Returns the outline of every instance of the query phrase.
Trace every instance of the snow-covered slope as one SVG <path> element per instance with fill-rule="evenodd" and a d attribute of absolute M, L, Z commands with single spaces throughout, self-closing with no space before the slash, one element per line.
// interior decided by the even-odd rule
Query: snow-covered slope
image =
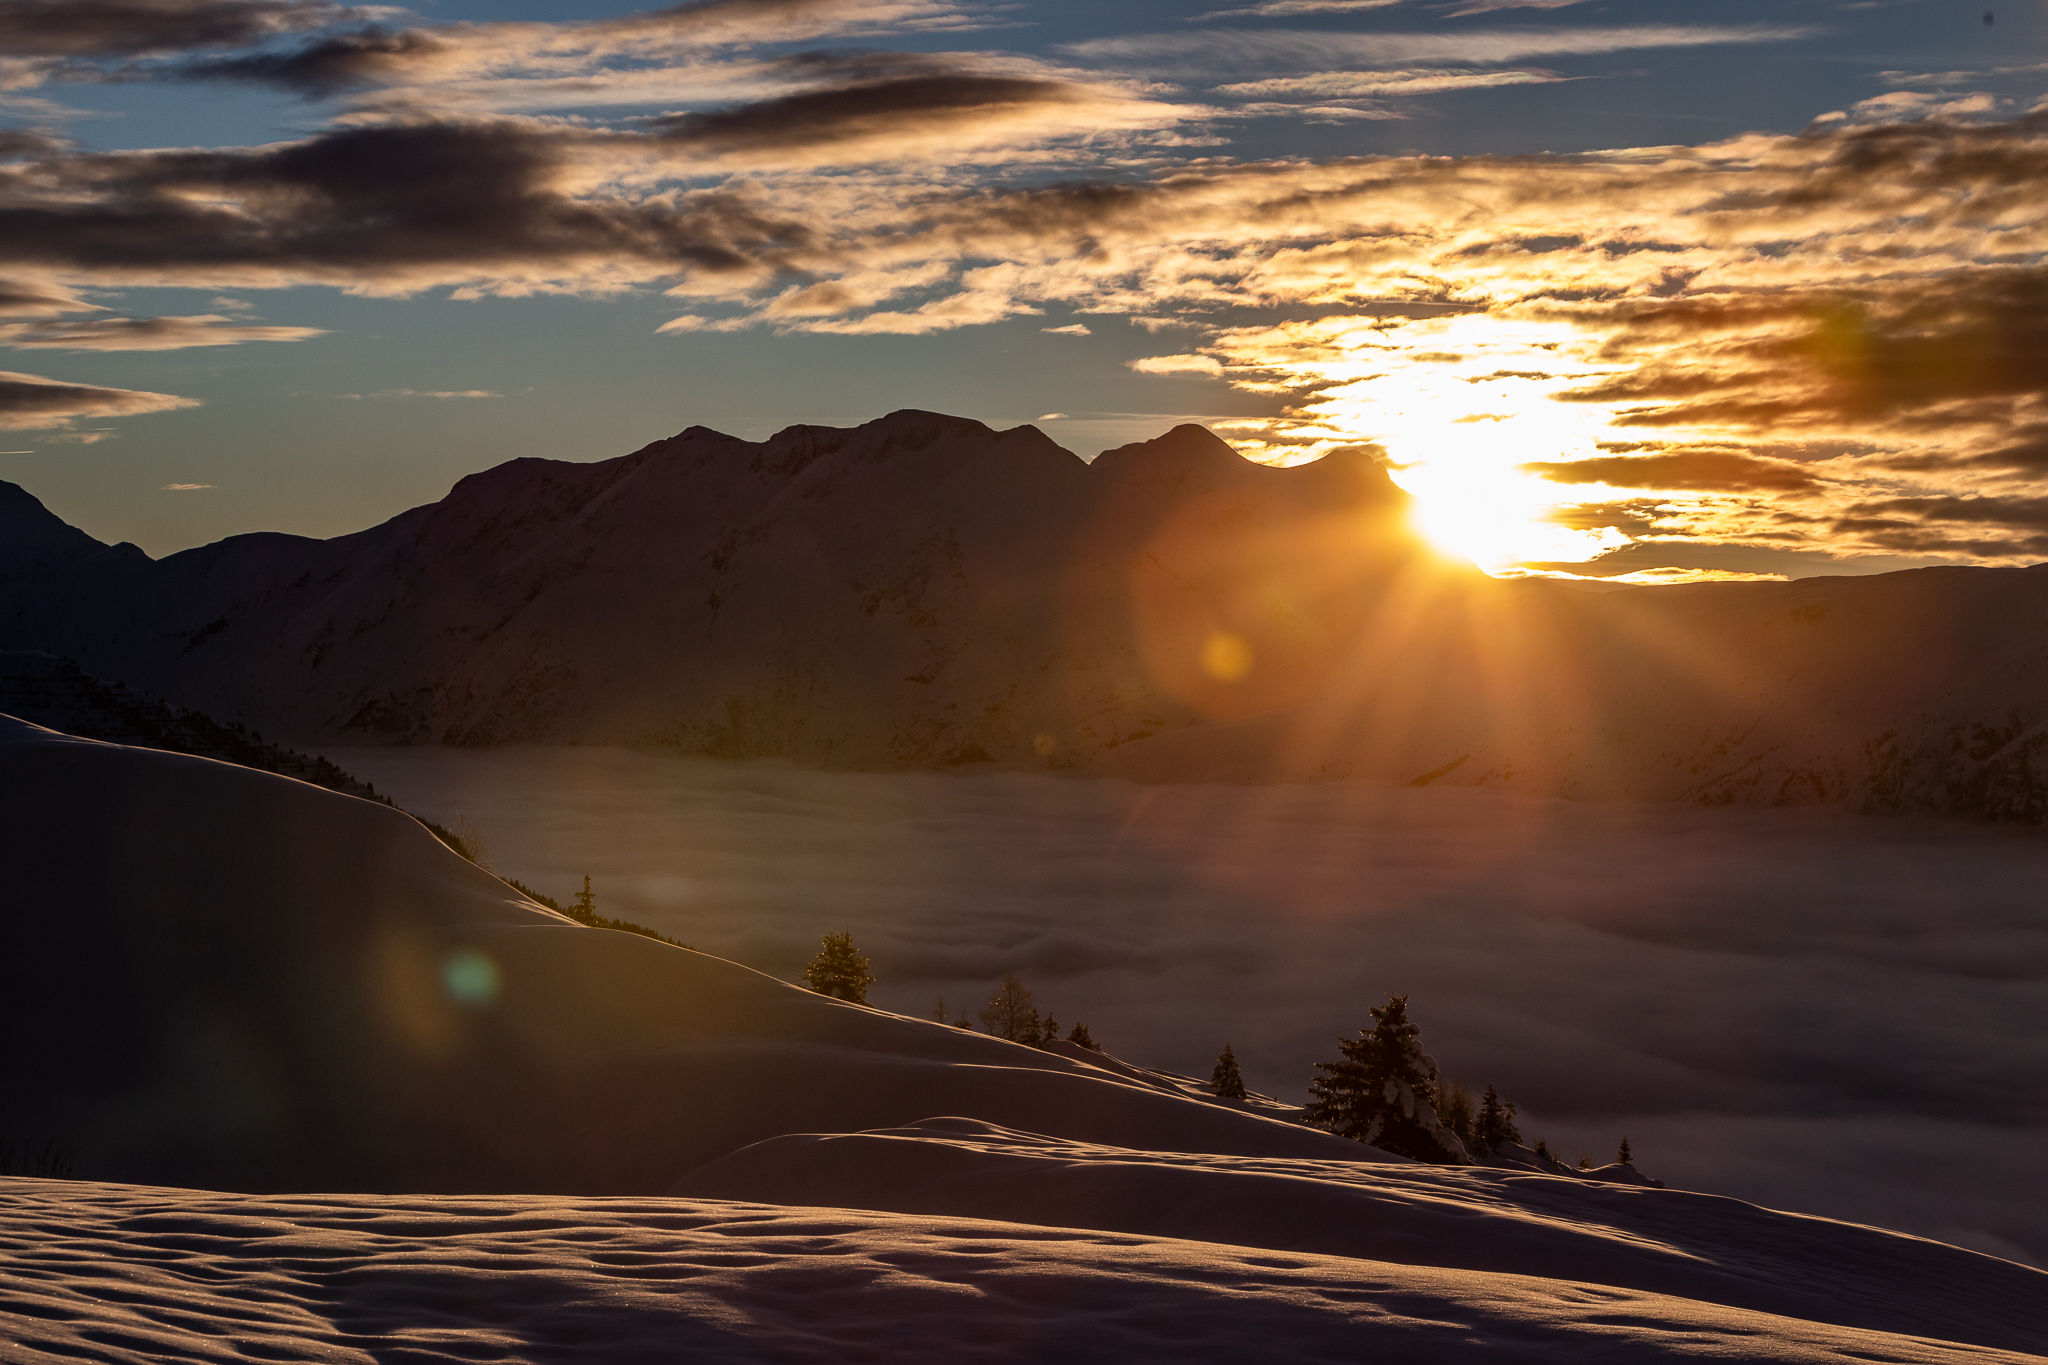
<path fill-rule="evenodd" d="M 0 1180 L 0 1300 L 11 1351 L 27 1359 L 345 1359 L 437 1350 L 515 1360 L 606 1359 L 690 1349 L 722 1359 L 1310 1360 L 1384 1351 L 1403 1359 L 1449 1359 L 1481 1348 L 1506 1359 L 1960 1360 L 2048 1348 L 2048 1274 L 1940 1244 L 1690 1194 L 1496 1170 L 1430 1170 L 1321 1133 L 1178 1094 L 1175 1081 L 821 998 L 721 960 L 638 937 L 573 925 L 521 899 L 392 808 L 209 760 L 85 741 L 0 718 L 1 1027 L 10 1044 L 6 1116 L 16 1140 L 68 1139 L 80 1183 Z M 113 1181 L 252 1190 L 357 1189 L 358 1196 L 220 1195 Z M 406 1193 L 519 1192 L 518 1197 L 457 1199 Z"/>
<path fill-rule="evenodd" d="M 1089 1065 L 977 1034 L 829 1000 L 724 961 L 628 934 L 582 928 L 534 905 L 448 850 L 408 816 L 384 806 L 219 762 L 66 738 L 0 717 L 0 874 L 6 953 L 0 955 L 0 1035 L 12 1040 L 5 1117 L 23 1143 L 66 1137 L 83 1176 L 246 1189 L 319 1188 L 653 1192 L 702 1161 L 779 1132 L 892 1126 L 947 1112 L 1132 1148 L 1198 1145 L 1241 1154 L 1367 1160 L 1383 1155 L 1295 1126 L 1134 1086 Z"/>
<path fill-rule="evenodd" d="M 331 1195 L 239 1196 L 183 1190 L 0 1181 L 0 1300 L 11 1360 L 355 1362 L 452 1359 L 547 1363 L 693 1360 L 784 1365 L 952 1365 L 960 1361 L 1093 1365 L 1211 1362 L 1349 1365 L 1360 1360 L 1642 1365 L 1661 1361 L 1878 1362 L 1927 1365 L 2040 1360 L 2039 1355 L 1776 1316 L 1659 1294 L 1542 1278 L 1429 1268 L 1164 1238 L 937 1217 L 691 1200 Z"/>
<path fill-rule="evenodd" d="M 1513 1274 L 1616 1287 L 1860 1328 L 2048 1351 L 2048 1274 L 1924 1240 L 1849 1224 L 1787 1215 L 1722 1197 L 1490 1170 L 1118 1150 L 1015 1132 L 974 1120 L 943 1119 L 900 1130 L 854 1134 L 790 1135 L 752 1146 L 686 1175 L 671 1192 L 684 1196 L 971 1216 L 1029 1224 L 1091 1228 L 1389 1263 Z"/>
<path fill-rule="evenodd" d="M 0 1181 L 0 1305 L 16 1359 L 358 1362 L 448 1358 L 543 1362 L 697 1359 L 782 1365 L 945 1362 L 1290 1362 L 1616 1362 L 2019 1362 L 2037 1355 L 1770 1315 L 1663 1295 L 1541 1278 L 1436 1269 L 1162 1238 L 937 1217 L 689 1200 L 502 1197 L 240 1196 L 181 1190 Z"/>

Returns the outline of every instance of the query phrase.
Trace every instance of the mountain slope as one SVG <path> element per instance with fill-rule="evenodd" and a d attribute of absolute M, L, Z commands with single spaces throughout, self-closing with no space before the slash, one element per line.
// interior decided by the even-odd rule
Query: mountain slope
<path fill-rule="evenodd" d="M 1000 434 L 966 420 L 902 412 L 854 430 L 796 427 L 756 445 L 697 427 L 631 455 L 591 465 L 522 459 L 461 481 L 444 501 L 334 542 L 247 535 L 105 576 L 8 574 L 0 594 L 0 643 L 68 652 L 93 670 L 297 739 L 367 736 L 444 743 L 561 742 L 664 743 L 721 755 L 779 754 L 855 766 L 927 765 L 974 756 L 1089 755 L 1137 730 L 1185 722 L 1194 713 L 1148 678 L 1130 627 L 1124 582 L 1162 515 L 1206 500 L 1241 520 L 1293 526 L 1358 512 L 1385 519 L 1402 501 L 1382 471 L 1360 460 L 1288 472 L 1248 464 L 1199 427 L 1085 465 L 1028 426 Z"/>
<path fill-rule="evenodd" d="M 699 428 L 594 465 L 521 459 L 464 479 L 443 500 L 334 541 L 251 534 L 151 561 L 131 546 L 101 547 L 13 488 L 1 505 L 0 647 L 64 652 L 98 673 L 296 742 L 636 744 L 725 757 L 775 755 L 837 767 L 894 769 L 990 760 L 1159 780 L 1310 781 L 1338 777 L 1501 784 L 1550 794 L 1772 804 L 1814 802 L 2036 822 L 2048 817 L 2048 569 L 1933 569 L 1869 577 L 1631 589 L 1594 595 L 1544 581 L 1499 583 L 1427 552 L 1406 524 L 1406 495 L 1356 452 L 1285 470 L 1254 465 L 1196 426 L 1082 461 L 1027 426 L 1000 433 L 965 419 L 903 411 L 856 428 L 793 427 L 757 444 Z"/>

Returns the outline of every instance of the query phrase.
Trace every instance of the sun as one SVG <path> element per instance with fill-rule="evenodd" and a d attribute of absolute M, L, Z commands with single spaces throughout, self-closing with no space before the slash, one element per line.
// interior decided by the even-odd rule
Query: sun
<path fill-rule="evenodd" d="M 1386 452 L 1391 478 L 1414 498 L 1411 519 L 1418 532 L 1445 555 L 1470 561 L 1489 573 L 1512 573 L 1525 564 L 1580 564 L 1629 540 L 1618 529 L 1566 524 L 1588 489 L 1569 487 L 1532 472 L 1530 465 L 1567 463 L 1600 455 L 1604 444 L 1623 439 L 1611 404 L 1582 401 L 1570 391 L 1612 368 L 1576 354 L 1583 338 L 1565 324 L 1470 314 L 1426 319 L 1334 319 L 1240 334 L 1233 363 L 1252 364 L 1314 386 L 1315 397 L 1295 410 L 1295 434 L 1331 444 L 1374 442 Z"/>

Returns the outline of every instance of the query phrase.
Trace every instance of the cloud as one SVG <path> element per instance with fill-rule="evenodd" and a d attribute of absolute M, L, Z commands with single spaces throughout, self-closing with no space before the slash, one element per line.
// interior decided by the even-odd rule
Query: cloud
<path fill-rule="evenodd" d="M 1521 467 L 1560 484 L 1601 484 L 1614 487 L 1650 489 L 1779 492 L 1811 491 L 1821 486 L 1811 473 L 1796 465 L 1734 453 L 1714 451 L 1684 451 L 1661 454 L 1596 457 L 1567 462 L 1531 462 Z"/>
<path fill-rule="evenodd" d="M 1299 30 L 1229 31 L 1109 37 L 1068 45 L 1066 51 L 1091 60 L 1186 70 L 1228 70 L 1250 68 L 1326 69 L 1332 61 L 1392 65 L 1450 61 L 1480 65 L 1499 64 L 1538 56 L 1595 55 L 1646 49 L 1779 42 L 1811 36 L 1814 29 L 1783 25 L 1756 24 L 1739 26 L 1659 25 L 1595 28 L 1514 29 L 1431 33 L 1363 33 Z"/>
<path fill-rule="evenodd" d="M 1041 332 L 1052 335 L 1083 337 L 1091 335 L 1091 330 L 1085 324 L 1073 324 L 1064 326 L 1040 328 Z"/>
<path fill-rule="evenodd" d="M 1265 2 L 1243 7 L 1216 10 L 1191 17 L 1193 21 L 1235 17 L 1279 18 L 1322 13 L 1353 12 L 1386 8 L 1405 0 L 1263 0 Z"/>
<path fill-rule="evenodd" d="M 1531 9 L 1548 10 L 1564 8 L 1584 2 L 1584 0 L 1464 0 L 1449 12 L 1452 18 L 1515 9 Z"/>
<path fill-rule="evenodd" d="M 1220 375 L 1223 371 L 1223 364 L 1214 357 L 1203 355 L 1181 354 L 1137 359 L 1127 362 L 1129 368 L 1139 373 L 1155 375 L 1187 373 L 1213 375 Z"/>
<path fill-rule="evenodd" d="M 217 486 L 207 483 L 172 483 L 161 486 L 160 491 L 195 491 L 212 489 Z"/>
<path fill-rule="evenodd" d="M 458 85 L 497 82 L 498 108 L 520 106 L 519 84 L 573 81 L 587 86 L 613 77 L 616 64 L 699 60 L 707 53 L 761 45 L 906 30 L 969 27 L 972 10 L 946 0 L 704 0 L 631 15 L 566 23 L 466 23 L 404 28 L 376 25 L 321 36 L 292 48 L 186 62 L 165 73 L 184 80 L 263 82 L 314 97 L 381 88 L 405 89 L 412 102 L 437 103 L 433 86 Z"/>
<path fill-rule="evenodd" d="M 366 395 L 345 395 L 352 399 L 362 399 L 379 400 L 401 398 L 417 398 L 435 400 L 465 400 L 499 398 L 502 394 L 496 391 L 475 389 L 469 390 L 425 391 L 399 387 Z"/>
<path fill-rule="evenodd" d="M 220 315 L 203 315 L 141 318 L 113 318 L 0 324 L 0 346 L 19 348 L 46 348 L 105 351 L 152 351 L 230 345 L 253 341 L 290 342 L 327 334 L 320 328 L 243 325 Z"/>
<path fill-rule="evenodd" d="M 86 311 L 102 311 L 99 306 L 81 300 L 71 291 L 40 281 L 12 279 L 0 279 L 0 316 L 19 317 L 52 317 L 68 313 Z"/>
<path fill-rule="evenodd" d="M 165 394 L 77 384 L 22 373 L 0 372 L 0 428 L 17 430 L 61 427 L 80 417 L 98 418 L 144 414 L 199 406 L 196 400 Z"/>
<path fill-rule="evenodd" d="M 1425 94 L 1451 90 L 1548 83 L 1568 79 L 1552 71 L 1528 68 L 1490 71 L 1425 68 L 1383 71 L 1325 71 L 1299 77 L 1275 78 L 1216 86 L 1217 94 L 1249 98 L 1283 98 L 1291 95 L 1318 98 L 1352 98 Z"/>
<path fill-rule="evenodd" d="M 248 45 L 280 34 L 320 27 L 354 17 L 363 11 L 318 0 L 7 0 L 0 4 L 0 55 L 20 57 L 85 57 L 122 56 Z"/>

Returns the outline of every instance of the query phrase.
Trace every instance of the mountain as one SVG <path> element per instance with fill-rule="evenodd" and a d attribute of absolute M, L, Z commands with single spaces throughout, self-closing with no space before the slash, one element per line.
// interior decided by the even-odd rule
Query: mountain
<path fill-rule="evenodd" d="M 1190 426 L 1086 464 L 1030 427 L 1000 433 L 964 420 L 907 411 L 852 430 L 796 427 L 754 444 L 696 427 L 628 456 L 593 464 L 521 459 L 462 480 L 446 499 L 356 535 L 325 542 L 272 534 L 241 536 L 152 562 L 68 539 L 64 558 L 8 570 L 0 583 L 0 646 L 60 651 L 93 671 L 295 740 L 380 737 L 419 743 L 659 743 L 722 756 L 777 754 L 846 766 L 924 766 L 991 756 L 1071 764 L 1139 732 L 1186 723 L 1199 713 L 1148 676 L 1126 596 L 1168 572 L 1208 576 L 1155 584 L 1154 596 L 1210 600 L 1240 589 L 1241 565 L 1214 565 L 1200 544 L 1144 560 L 1163 519 L 1189 511 L 1286 532 L 1258 564 L 1284 594 L 1302 537 L 1345 516 L 1392 528 L 1404 500 L 1381 470 L 1359 456 L 1288 471 L 1249 464 L 1204 430 Z M 69 529 L 17 490 L 0 509 L 0 538 L 22 525 L 45 538 Z M 1245 629 L 1276 663 L 1326 647 L 1285 625 Z M 1257 701 L 1298 701 L 1301 680 L 1276 667 Z M 1200 653 L 1162 637 L 1154 651 Z"/>
<path fill-rule="evenodd" d="M 392 808 L 228 763 L 72 738 L 0 718 L 1 1027 L 10 1047 L 4 1123 L 20 1148 L 66 1137 L 75 1180 L 0 1179 L 0 1305 L 15 1353 L 71 1359 L 306 1359 L 480 1351 L 515 1362 L 640 1357 L 700 1342 L 719 1360 L 953 1359 L 1352 1359 L 1376 1346 L 1400 1359 L 1615 1360 L 1995 1360 L 2048 1349 L 2048 1274 L 1936 1242 L 1700 1194 L 1504 1170 L 1423 1166 L 1360 1144 L 1130 1080 L 1116 1068 L 820 996 L 684 948 L 573 924 L 518 896 Z"/>
<path fill-rule="evenodd" d="M 696 427 L 627 456 L 586 464 L 523 458 L 464 479 L 443 500 L 334 541 L 250 534 L 152 561 L 132 546 L 103 547 L 9 486 L 0 512 L 0 648 L 54 650 L 98 673 L 296 742 L 627 744 L 879 770 L 991 761 L 1159 780 L 1310 781 L 1347 777 L 1498 784 L 1550 794 L 1764 804 L 1819 802 L 2037 823 L 2048 815 L 2048 566 L 1637 588 L 1594 594 L 1542 579 L 1500 583 L 1429 552 L 1408 527 L 1405 494 L 1357 451 L 1286 469 L 1256 466 L 1199 426 L 1081 460 L 1029 426 L 998 432 L 965 419 L 902 411 L 856 428 L 793 427 L 757 444 Z"/>

